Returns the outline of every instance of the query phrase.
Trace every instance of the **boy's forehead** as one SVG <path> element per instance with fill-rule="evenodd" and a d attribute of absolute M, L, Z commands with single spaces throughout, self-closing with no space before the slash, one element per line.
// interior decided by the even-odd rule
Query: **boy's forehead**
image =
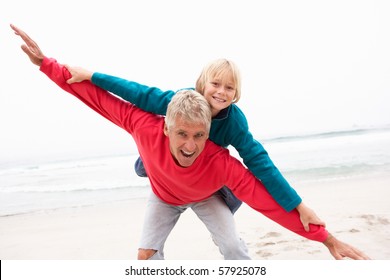
<path fill-rule="evenodd" d="M 232 84 L 233 85 L 235 84 L 235 80 L 231 72 L 227 73 L 221 73 L 217 74 L 212 77 L 212 80 L 214 80 L 228 84 Z"/>

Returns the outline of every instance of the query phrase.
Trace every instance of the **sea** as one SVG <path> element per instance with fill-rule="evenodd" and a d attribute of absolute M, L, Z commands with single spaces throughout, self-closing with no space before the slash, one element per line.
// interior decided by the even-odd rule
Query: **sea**
<path fill-rule="evenodd" d="M 24 163 L 8 165 L 4 162 L 0 166 L 0 217 L 36 212 L 49 211 L 64 208 L 82 207 L 104 203 L 110 203 L 120 201 L 129 201 L 146 197 L 150 190 L 149 179 L 138 177 L 134 171 L 134 163 L 139 154 L 129 154 L 49 161 L 37 163 Z M 272 160 L 292 186 L 295 184 L 311 182 L 314 188 L 316 182 L 371 175 L 376 176 L 388 175 L 390 171 L 390 126 L 378 128 L 356 129 L 270 138 L 260 141 L 268 152 Z M 231 150 L 233 156 L 239 157 L 237 153 Z"/>

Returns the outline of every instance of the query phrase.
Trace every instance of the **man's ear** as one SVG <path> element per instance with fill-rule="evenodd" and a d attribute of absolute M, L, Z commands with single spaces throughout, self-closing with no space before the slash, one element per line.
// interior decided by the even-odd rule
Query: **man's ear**
<path fill-rule="evenodd" d="M 164 133 L 167 137 L 168 135 L 168 128 L 166 124 L 164 122 Z"/>

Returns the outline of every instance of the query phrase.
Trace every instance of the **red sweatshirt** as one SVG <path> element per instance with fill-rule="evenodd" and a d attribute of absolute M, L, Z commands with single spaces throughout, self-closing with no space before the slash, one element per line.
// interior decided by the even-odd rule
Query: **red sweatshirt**
<path fill-rule="evenodd" d="M 184 168 L 176 164 L 170 152 L 169 145 L 169 138 L 163 133 L 164 117 L 148 113 L 94 85 L 88 81 L 71 84 L 65 83 L 71 76 L 66 68 L 53 59 L 45 58 L 41 66 L 40 70 L 64 90 L 75 96 L 88 106 L 132 135 L 136 143 L 148 174 L 153 192 L 163 201 L 172 205 L 181 205 L 204 200 L 212 195 L 224 185 L 230 188 L 238 198 L 257 211 L 286 228 L 300 235 L 312 240 L 323 242 L 328 234 L 324 227 L 311 224 L 309 233 L 304 230 L 297 211 L 286 212 L 271 196 L 260 181 L 234 157 L 230 155 L 228 150 L 215 144 L 208 140 L 203 151 L 191 166 Z"/>

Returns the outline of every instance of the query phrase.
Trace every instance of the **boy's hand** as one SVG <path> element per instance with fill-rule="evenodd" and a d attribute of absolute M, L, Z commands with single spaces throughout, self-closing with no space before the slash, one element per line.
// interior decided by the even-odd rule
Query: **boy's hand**
<path fill-rule="evenodd" d="M 313 210 L 309 208 L 302 202 L 296 207 L 296 208 L 300 215 L 300 219 L 306 231 L 309 232 L 310 228 L 309 229 L 309 224 L 314 224 L 326 227 L 325 221 L 324 223 L 316 214 Z"/>

